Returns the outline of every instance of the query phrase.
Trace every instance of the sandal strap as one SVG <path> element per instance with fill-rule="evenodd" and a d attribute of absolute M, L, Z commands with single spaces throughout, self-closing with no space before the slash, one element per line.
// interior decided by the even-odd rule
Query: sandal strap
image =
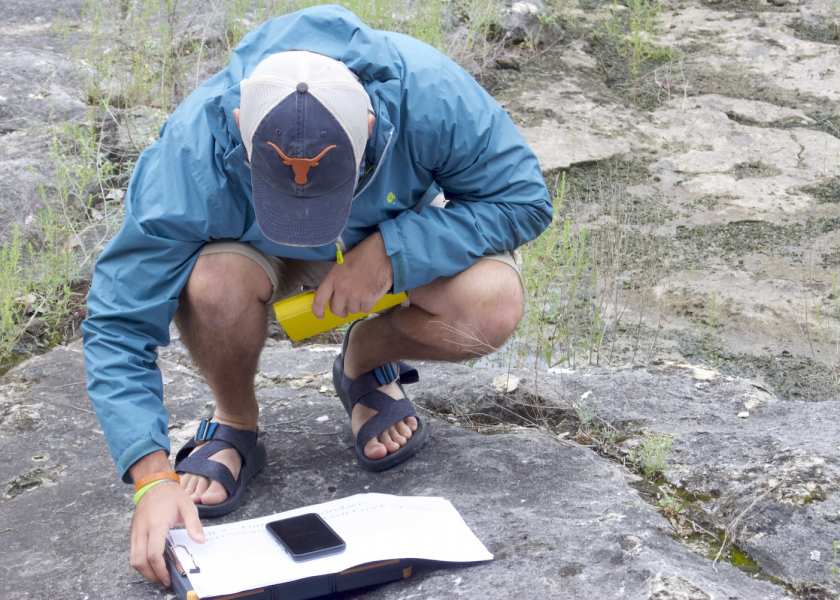
<path fill-rule="evenodd" d="M 207 459 L 224 449 L 233 448 L 239 453 L 242 461 L 241 468 L 245 467 L 248 457 L 256 445 L 258 437 L 258 430 L 253 432 L 234 428 L 226 425 L 203 420 L 199 425 L 195 436 L 179 450 L 176 456 L 175 473 L 193 473 L 207 477 L 212 480 L 219 481 L 227 491 L 230 498 L 236 491 L 237 483 L 230 470 L 224 464 Z M 200 446 L 198 450 L 192 453 L 192 449 Z"/>
<path fill-rule="evenodd" d="M 364 373 L 354 380 L 349 379 L 346 375 L 342 375 L 342 385 L 351 401 L 351 408 L 357 403 L 359 398 L 389 383 L 396 382 L 403 384 L 409 384 L 419 382 L 419 376 L 417 370 L 403 362 L 394 361 L 377 367 L 370 371 Z"/>
<path fill-rule="evenodd" d="M 363 450 L 367 442 L 371 439 L 377 437 L 384 431 L 407 417 L 417 417 L 414 407 L 408 398 L 396 400 L 384 393 L 375 390 L 358 399 L 363 405 L 378 411 L 376 415 L 370 418 L 360 429 L 356 437 L 356 446 Z"/>
<path fill-rule="evenodd" d="M 236 492 L 238 486 L 237 482 L 232 473 L 224 464 L 216 461 L 208 460 L 210 455 L 211 456 L 219 451 L 228 447 L 219 442 L 211 442 L 180 462 L 176 468 L 176 473 L 191 473 L 206 477 L 211 480 L 217 481 L 224 487 L 228 494 L 228 497 L 232 497 Z M 203 457 L 202 454 L 208 454 Z"/>

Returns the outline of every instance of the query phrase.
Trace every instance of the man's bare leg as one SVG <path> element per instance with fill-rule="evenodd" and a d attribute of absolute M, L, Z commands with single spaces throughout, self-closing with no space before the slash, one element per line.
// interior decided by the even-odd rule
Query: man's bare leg
<path fill-rule="evenodd" d="M 253 384 L 259 358 L 267 336 L 267 318 L 265 306 L 272 293 L 271 282 L 262 267 L 247 257 L 232 252 L 200 256 L 181 296 L 175 320 L 184 342 L 217 400 L 213 421 L 244 430 L 256 431 L 259 411 Z M 220 483 L 198 475 L 186 473 L 181 479 L 181 484 L 196 503 L 217 504 L 227 499 L 227 492 Z M 225 449 L 209 458 L 226 465 L 237 479 L 242 463 L 236 449 Z"/>
<path fill-rule="evenodd" d="M 500 262 L 484 260 L 454 277 L 438 279 L 411 292 L 412 306 L 361 323 L 354 328 L 345 363 L 346 374 L 352 378 L 390 360 L 423 359 L 457 362 L 490 353 L 507 339 L 522 317 L 524 299 L 518 275 L 511 267 Z M 214 420 L 240 429 L 255 431 L 259 410 L 254 391 L 253 379 L 266 336 L 265 304 L 271 294 L 271 283 L 261 266 L 246 257 L 231 252 L 201 256 L 182 294 L 176 319 L 182 338 L 213 392 L 217 403 Z M 417 425 L 415 418 L 407 418 L 367 443 L 364 451 L 369 458 L 381 458 L 404 445 Z M 181 483 L 197 503 L 216 504 L 225 500 L 228 494 L 219 483 L 197 475 L 185 474 Z M 239 454 L 230 448 L 211 457 L 226 465 L 237 478 L 241 464 Z M 376 412 L 358 404 L 353 412 L 351 425 L 354 433 Z M 401 394 L 395 383 L 380 389 L 393 397 L 400 398 Z"/>
<path fill-rule="evenodd" d="M 411 305 L 363 322 L 353 328 L 345 359 L 345 373 L 352 379 L 386 362 L 407 359 L 456 362 L 489 354 L 503 344 L 512 333 L 523 316 L 524 295 L 519 275 L 511 266 L 495 260 L 483 260 L 453 277 L 441 278 L 411 291 Z M 411 417 L 393 426 L 365 445 L 365 456 L 376 460 L 398 450 L 417 428 L 416 418 Z M 377 412 L 358 403 L 352 412 L 351 425 L 354 434 Z M 402 394 L 396 384 L 392 383 L 379 389 L 395 398 L 401 398 Z"/>

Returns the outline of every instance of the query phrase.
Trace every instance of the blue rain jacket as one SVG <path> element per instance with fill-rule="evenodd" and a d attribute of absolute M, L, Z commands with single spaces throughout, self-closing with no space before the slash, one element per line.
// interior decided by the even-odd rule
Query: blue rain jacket
<path fill-rule="evenodd" d="M 463 271 L 482 257 L 514 249 L 542 233 L 552 218 L 552 205 L 536 158 L 504 110 L 464 71 L 439 51 L 405 35 L 372 30 L 346 9 L 322 5 L 270 20 L 245 36 L 226 67 L 189 95 L 161 128 L 159 139 L 143 152 L 136 165 L 127 191 L 124 224 L 97 261 L 88 303 L 88 317 L 83 326 L 89 394 L 123 481 L 130 482 L 127 470 L 139 458 L 158 449 L 169 451 L 168 416 L 162 401 L 162 379 L 156 364 L 156 348 L 169 344 L 169 327 L 178 306 L 178 299 L 204 243 L 226 237 L 249 243 L 270 255 L 318 260 L 335 260 L 335 244 L 318 247 L 291 247 L 275 244 L 262 235 L 253 214 L 250 173 L 232 111 L 239 106 L 239 81 L 249 76 L 259 62 L 273 53 L 295 49 L 314 51 L 342 61 L 359 76 L 376 112 L 376 122 L 365 156 L 369 172 L 358 186 L 347 225 L 340 239 L 347 251 L 379 229 L 392 263 L 396 293 Z M 440 188 L 450 202 L 446 208 L 417 208 Z"/>

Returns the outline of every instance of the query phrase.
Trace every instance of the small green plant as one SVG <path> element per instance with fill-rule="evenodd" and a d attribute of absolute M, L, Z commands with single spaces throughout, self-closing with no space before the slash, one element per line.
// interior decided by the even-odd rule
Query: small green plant
<path fill-rule="evenodd" d="M 810 295 L 806 296 L 806 318 L 803 324 L 805 332 L 814 360 L 823 364 L 832 373 L 835 385 L 840 385 L 840 285 L 836 272 L 831 272 L 831 292 L 828 297 L 828 302 L 824 304 L 818 299 L 810 300 Z M 813 326 L 809 321 L 808 315 L 810 302 L 813 301 Z"/>
<path fill-rule="evenodd" d="M 722 311 L 718 305 L 717 296 L 714 292 L 705 315 L 698 321 L 699 339 L 699 343 L 702 354 L 702 361 L 712 367 L 717 369 L 721 364 L 719 330 L 722 326 Z"/>
<path fill-rule="evenodd" d="M 827 17 L 826 22 L 827 26 L 833 31 L 836 40 L 840 43 L 840 0 L 834 0 L 830 6 L 830 10 L 831 16 Z"/>
<path fill-rule="evenodd" d="M 608 9 L 605 24 L 608 36 L 612 41 L 618 55 L 629 63 L 633 89 L 633 101 L 635 107 L 642 64 L 646 61 L 673 57 L 673 51 L 668 48 L 663 49 L 658 44 L 661 31 L 660 17 L 661 7 L 659 0 L 627 0 L 627 15 L 620 15 L 618 0 L 613 0 L 613 4 Z"/>
<path fill-rule="evenodd" d="M 835 590 L 836 597 L 840 598 L 840 540 L 834 540 L 832 546 L 832 560 L 830 568 L 830 581 Z"/>
<path fill-rule="evenodd" d="M 68 315 L 72 305 L 78 304 L 79 296 L 73 291 L 73 284 L 78 275 L 78 264 L 67 244 L 67 237 L 62 228 L 63 218 L 50 207 L 36 205 L 35 212 L 27 218 L 25 227 L 32 229 L 28 236 L 33 240 L 25 243 L 19 227 L 15 226 L 12 239 L 0 248 L 0 363 L 0 371 L 10 366 L 15 354 L 21 355 L 34 346 L 48 347 L 62 340 Z"/>
<path fill-rule="evenodd" d="M 680 515 L 686 512 L 686 510 L 679 496 L 675 495 L 669 495 L 664 486 L 659 488 L 660 496 L 658 503 L 659 509 L 664 512 Z"/>
<path fill-rule="evenodd" d="M 667 462 L 670 455 L 670 451 L 674 438 L 664 434 L 657 434 L 645 439 L 638 448 L 631 450 L 628 454 L 628 460 L 634 469 L 641 472 L 645 477 L 649 479 L 664 472 L 667 467 Z"/>
<path fill-rule="evenodd" d="M 543 234 L 524 248 L 522 254 L 522 276 L 529 308 L 520 326 L 517 346 L 513 348 L 513 361 L 519 366 L 524 366 L 526 361 L 533 359 L 535 368 L 554 368 L 569 361 L 572 353 L 569 342 L 573 337 L 570 327 L 570 314 L 576 306 L 585 300 L 581 296 L 583 279 L 589 260 L 586 250 L 587 244 L 587 229 L 573 230 L 570 220 L 558 220 L 566 192 L 566 179 L 564 171 L 559 186 L 555 189 L 554 208 L 555 219 Z"/>
<path fill-rule="evenodd" d="M 595 407 L 588 403 L 585 397 L 581 397 L 574 407 L 578 419 L 580 424 L 580 428 L 587 433 L 591 430 L 595 420 L 596 414 Z"/>

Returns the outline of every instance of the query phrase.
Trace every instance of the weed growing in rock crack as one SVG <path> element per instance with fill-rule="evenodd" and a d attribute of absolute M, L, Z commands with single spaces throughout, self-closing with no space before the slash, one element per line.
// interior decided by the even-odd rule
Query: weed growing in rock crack
<path fill-rule="evenodd" d="M 719 338 L 718 331 L 722 326 L 722 311 L 718 306 L 717 299 L 717 295 L 713 293 L 706 314 L 698 321 L 699 339 L 699 345 L 702 355 L 700 361 L 714 368 L 718 368 L 722 364 L 723 360 L 721 357 L 721 343 Z"/>
<path fill-rule="evenodd" d="M 585 252 L 587 236 L 586 228 L 574 233 L 569 220 L 559 224 L 556 218 L 546 231 L 523 249 L 521 270 L 529 307 L 519 329 L 519 346 L 512 349 L 512 360 L 519 366 L 530 356 L 534 356 L 535 368 L 541 361 L 546 368 L 553 368 L 566 362 L 570 357 L 565 353 L 558 356 L 556 350 L 562 348 L 569 335 L 566 316 L 574 303 L 581 301 L 579 297 L 582 276 L 588 260 Z M 566 194 L 566 178 L 563 172 L 560 186 L 555 189 L 554 214 L 558 215 Z"/>
<path fill-rule="evenodd" d="M 640 472 L 648 479 L 665 471 L 674 437 L 663 434 L 656 434 L 643 440 L 639 447 L 633 449 L 628 453 L 627 460 L 634 469 Z"/>
<path fill-rule="evenodd" d="M 825 366 L 833 376 L 834 385 L 840 385 L 840 286 L 836 272 L 831 272 L 831 291 L 825 304 L 813 296 L 813 293 L 806 294 L 805 301 L 806 318 L 800 325 L 806 336 L 814 360 L 825 365 Z M 807 313 L 809 312 L 808 307 L 813 303 L 813 327 L 809 322 Z"/>
<path fill-rule="evenodd" d="M 606 421 L 598 416 L 595 406 L 586 400 L 591 392 L 585 392 L 572 407 L 579 422 L 578 428 L 577 441 L 585 445 L 594 445 L 599 449 L 616 444 L 618 440 L 618 431 Z"/>
<path fill-rule="evenodd" d="M 619 17 L 618 0 L 613 0 L 613 4 L 608 9 L 605 25 L 607 34 L 619 56 L 628 62 L 631 75 L 634 107 L 636 105 L 638 82 L 639 83 L 641 66 L 645 61 L 652 60 L 673 59 L 673 51 L 669 48 L 661 48 L 658 44 L 661 28 L 659 19 L 661 11 L 659 0 L 627 0 L 627 17 Z"/>
<path fill-rule="evenodd" d="M 65 123 L 52 128 L 49 155 L 56 167 L 54 187 L 41 187 L 41 200 L 26 219 L 22 229 L 16 228 L 13 237 L 0 251 L 0 301 L 3 307 L 0 322 L 0 367 L 10 364 L 13 354 L 21 354 L 37 348 L 44 349 L 62 341 L 66 335 L 75 336 L 78 323 L 84 316 L 83 278 L 89 275 L 96 256 L 118 227 L 122 217 L 122 172 L 120 166 L 108 160 L 91 113 L 87 122 L 81 125 Z"/>
<path fill-rule="evenodd" d="M 662 216 L 657 198 L 635 198 L 628 202 L 627 185 L 642 180 L 647 172 L 641 164 L 618 162 L 574 170 L 574 179 L 564 171 L 557 176 L 559 184 L 555 188 L 555 220 L 541 237 L 521 249 L 523 260 L 522 275 L 525 286 L 528 309 L 517 333 L 505 346 L 507 362 L 515 367 L 531 367 L 535 369 L 574 368 L 581 364 L 610 364 L 616 359 L 634 361 L 638 355 L 652 353 L 656 346 L 656 334 L 647 349 L 640 347 L 643 334 L 651 328 L 650 319 L 658 320 L 657 299 L 652 299 L 646 290 L 664 277 L 669 262 L 661 237 L 641 234 L 634 226 L 644 227 L 661 222 Z M 580 224 L 585 211 L 593 227 Z"/>
<path fill-rule="evenodd" d="M 582 395 L 574 407 L 576 414 L 580 424 L 580 428 L 585 431 L 589 431 L 593 424 L 596 414 L 594 407 L 587 402 L 586 398 L 589 393 Z"/>
<path fill-rule="evenodd" d="M 831 585 L 835 588 L 834 591 L 837 597 L 840 598 L 840 540 L 834 540 L 832 546 L 832 561 L 829 569 Z"/>
<path fill-rule="evenodd" d="M 37 208 L 29 224 L 40 229 L 29 242 L 24 242 L 19 229 L 16 225 L 12 239 L 0 249 L 0 373 L 11 365 L 15 353 L 21 355 L 35 345 L 48 347 L 63 339 L 65 319 L 71 312 L 71 307 L 82 302 L 73 285 L 78 275 L 77 262 L 66 244 L 66 237 L 59 227 L 63 220 L 49 207 Z"/>
<path fill-rule="evenodd" d="M 664 486 L 659 488 L 660 496 L 658 503 L 659 510 L 671 516 L 681 515 L 686 512 L 681 499 L 677 494 L 669 495 Z"/>

